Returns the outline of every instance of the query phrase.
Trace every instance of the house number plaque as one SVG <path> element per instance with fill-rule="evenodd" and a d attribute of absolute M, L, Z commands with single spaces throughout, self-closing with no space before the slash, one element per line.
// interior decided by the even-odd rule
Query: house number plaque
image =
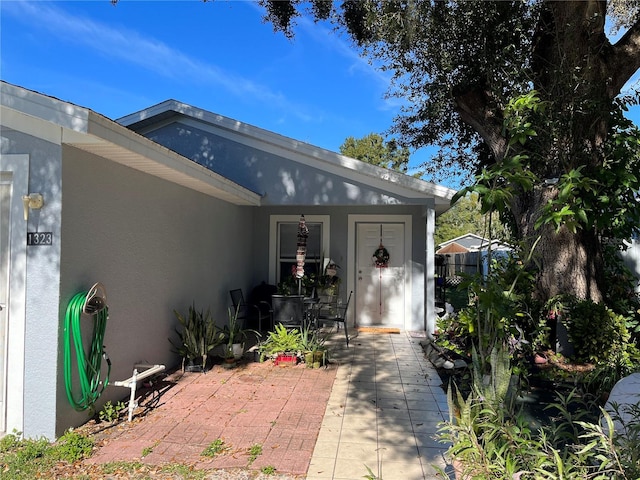
<path fill-rule="evenodd" d="M 52 245 L 53 233 L 51 232 L 27 232 L 27 245 L 31 246 Z"/>

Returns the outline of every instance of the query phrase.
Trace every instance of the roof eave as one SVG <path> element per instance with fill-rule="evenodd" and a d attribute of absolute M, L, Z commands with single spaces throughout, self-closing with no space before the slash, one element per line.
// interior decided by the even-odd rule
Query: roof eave
<path fill-rule="evenodd" d="M 222 176 L 188 159 L 89 109 L 82 107 L 1 81 L 0 86 L 0 101 L 2 125 L 60 145 L 70 145 L 110 160 L 236 205 L 257 206 L 261 205 L 261 196 Z"/>

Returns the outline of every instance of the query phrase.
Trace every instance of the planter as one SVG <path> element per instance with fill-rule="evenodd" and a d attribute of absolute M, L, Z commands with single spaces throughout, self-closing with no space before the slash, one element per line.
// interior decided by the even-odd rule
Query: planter
<path fill-rule="evenodd" d="M 200 363 L 196 363 L 194 360 L 190 359 L 191 360 L 187 360 L 184 366 L 184 371 L 186 372 L 190 372 L 203 373 L 205 370 L 200 359 Z"/>
<path fill-rule="evenodd" d="M 289 366 L 293 365 L 295 366 L 298 362 L 298 358 L 296 354 L 290 353 L 279 353 L 276 357 L 274 361 L 275 365 L 280 366 Z"/>
<path fill-rule="evenodd" d="M 238 343 L 234 343 L 232 346 L 232 351 L 233 357 L 236 361 L 237 360 L 241 359 L 244 353 L 244 344 Z"/>
<path fill-rule="evenodd" d="M 235 358 L 231 357 L 225 357 L 224 360 L 223 365 L 222 363 L 223 368 L 230 369 L 235 367 L 237 362 Z"/>
<path fill-rule="evenodd" d="M 305 362 L 308 368 L 319 368 L 326 365 L 326 351 L 320 350 L 316 351 L 310 351 L 305 353 Z"/>

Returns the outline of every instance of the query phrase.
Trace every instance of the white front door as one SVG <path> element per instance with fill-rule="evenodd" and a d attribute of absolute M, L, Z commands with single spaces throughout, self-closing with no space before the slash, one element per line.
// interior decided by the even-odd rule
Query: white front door
<path fill-rule="evenodd" d="M 388 328 L 404 328 L 405 324 L 406 277 L 405 272 L 406 255 L 405 248 L 405 223 L 358 223 L 356 230 L 356 320 L 358 326 L 378 326 Z M 377 267 L 373 259 L 374 252 L 381 246 L 389 253 L 389 260 L 386 267 Z"/>

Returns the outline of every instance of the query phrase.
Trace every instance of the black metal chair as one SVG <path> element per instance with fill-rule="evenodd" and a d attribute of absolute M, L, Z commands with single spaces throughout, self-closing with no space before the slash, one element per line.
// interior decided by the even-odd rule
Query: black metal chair
<path fill-rule="evenodd" d="M 346 304 L 340 304 L 337 300 L 330 303 L 318 303 L 316 316 L 315 320 L 317 324 L 331 322 L 335 323 L 338 331 L 341 323 L 344 327 L 345 337 L 347 347 L 349 344 L 349 340 L 347 322 L 347 314 L 353 291 L 351 291 L 348 296 Z"/>
<path fill-rule="evenodd" d="M 229 290 L 233 306 L 234 312 L 238 311 L 238 320 L 242 320 L 243 328 L 252 328 L 257 322 L 257 327 L 260 332 L 264 331 L 262 328 L 262 324 L 263 320 L 267 320 L 269 329 L 271 327 L 272 309 L 271 305 L 265 301 L 260 301 L 256 303 L 249 303 L 245 301 L 242 289 Z"/>
<path fill-rule="evenodd" d="M 272 295 L 273 321 L 274 325 L 281 324 L 287 328 L 297 328 L 301 329 L 304 325 L 305 314 L 304 295 Z"/>

